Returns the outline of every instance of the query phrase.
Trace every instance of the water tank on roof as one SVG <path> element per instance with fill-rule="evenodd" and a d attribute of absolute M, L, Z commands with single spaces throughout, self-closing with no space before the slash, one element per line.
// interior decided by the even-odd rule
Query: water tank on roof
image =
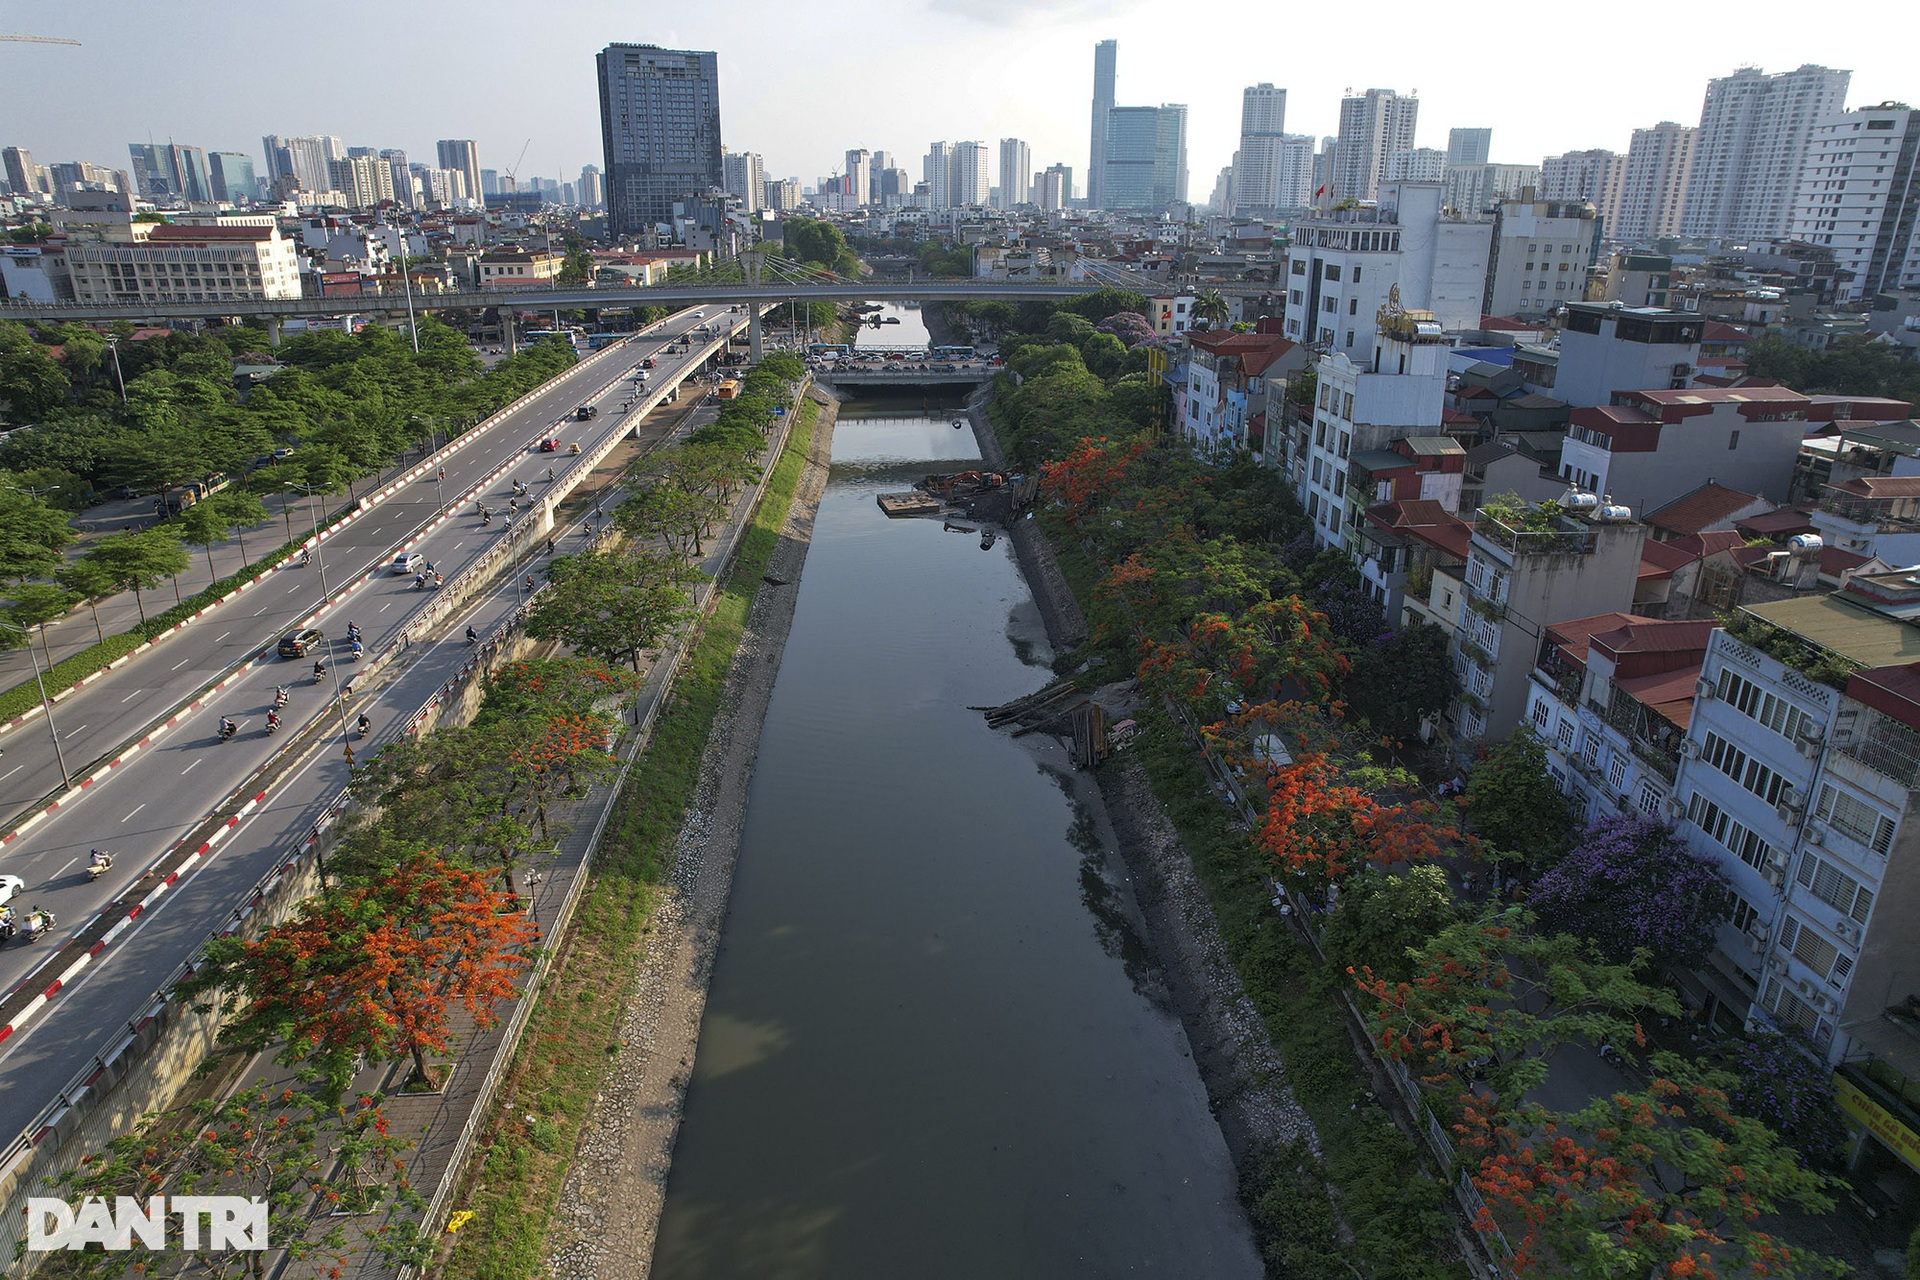
<path fill-rule="evenodd" d="M 1631 508 L 1627 506 L 1615 504 L 1600 505 L 1595 511 L 1592 518 L 1597 522 L 1608 523 L 1621 523 L 1630 522 L 1633 518 Z"/>
<path fill-rule="evenodd" d="M 1598 495 L 1571 487 L 1562 497 L 1559 504 L 1565 510 L 1578 513 L 1591 512 L 1600 505 Z"/>
<path fill-rule="evenodd" d="M 1795 535 L 1788 539 L 1788 547 L 1793 552 L 1803 554 L 1820 551 L 1824 545 L 1822 538 L 1817 534 L 1804 533 Z"/>

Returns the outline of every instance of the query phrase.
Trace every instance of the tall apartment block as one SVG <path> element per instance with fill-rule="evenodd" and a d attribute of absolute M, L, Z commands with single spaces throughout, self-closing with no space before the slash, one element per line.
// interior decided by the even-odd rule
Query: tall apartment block
<path fill-rule="evenodd" d="M 1337 199 L 1373 199 L 1386 175 L 1386 165 L 1389 155 L 1414 149 L 1419 99 L 1403 96 L 1391 90 L 1369 89 L 1363 94 L 1342 99 L 1332 195 Z"/>
<path fill-rule="evenodd" d="M 1851 73 L 1808 64 L 1792 72 L 1770 75 L 1751 67 L 1708 83 L 1680 226 L 1682 235 L 1712 240 L 1753 241 L 1784 237 L 1788 231 L 1797 187 L 1816 125 L 1842 110 Z"/>
<path fill-rule="evenodd" d="M 1814 127 L 1788 230 L 1793 239 L 1832 250 L 1836 266 L 1852 273 L 1853 279 L 1838 286 L 1840 300 L 1868 299 L 1920 277 L 1920 224 L 1920 183 L 1915 182 L 1920 144 L 1920 112 L 1898 103 L 1886 103 L 1826 118 Z"/>

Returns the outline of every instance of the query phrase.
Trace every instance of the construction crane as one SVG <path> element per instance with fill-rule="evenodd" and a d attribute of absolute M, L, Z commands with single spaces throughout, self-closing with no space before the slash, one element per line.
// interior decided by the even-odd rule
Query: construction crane
<path fill-rule="evenodd" d="M 0 34 L 0 41 L 9 42 L 22 42 L 69 45 L 79 47 L 83 43 L 76 39 L 61 37 L 52 37 L 12 34 Z"/>
<path fill-rule="evenodd" d="M 523 161 L 531 140 L 529 137 L 523 144 L 522 149 L 513 165 L 505 169 L 506 191 L 510 207 L 514 202 L 514 198 L 517 191 L 516 178 L 517 171 Z"/>

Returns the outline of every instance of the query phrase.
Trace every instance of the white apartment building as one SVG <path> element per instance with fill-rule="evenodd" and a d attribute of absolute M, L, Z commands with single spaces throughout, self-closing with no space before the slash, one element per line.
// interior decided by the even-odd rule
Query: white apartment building
<path fill-rule="evenodd" d="M 1662 122 L 1650 129 L 1634 130 L 1622 177 L 1619 216 L 1607 233 L 1610 239 L 1633 245 L 1679 234 L 1699 130 L 1671 122 Z"/>
<path fill-rule="evenodd" d="M 1280 183 L 1281 141 L 1285 135 L 1286 90 L 1266 82 L 1244 88 L 1238 150 L 1233 163 L 1231 212 L 1244 215 L 1265 213 L 1273 210 Z"/>
<path fill-rule="evenodd" d="M 1626 163 L 1625 156 L 1605 149 L 1591 149 L 1544 157 L 1541 168 L 1539 199 L 1565 203 L 1585 201 L 1594 205 L 1602 225 L 1602 233 L 1609 238 L 1616 238 L 1615 225 L 1619 218 Z"/>
<path fill-rule="evenodd" d="M 870 202 L 872 189 L 872 159 L 870 151 L 863 149 L 848 149 L 845 154 L 845 161 L 843 193 L 855 197 L 855 208 Z"/>
<path fill-rule="evenodd" d="M 1414 149 L 1419 103 L 1417 98 L 1399 95 L 1393 90 L 1370 89 L 1361 95 L 1342 98 L 1338 139 L 1333 168 L 1333 195 L 1336 200 L 1352 199 L 1369 200 L 1377 196 L 1389 155 Z"/>
<path fill-rule="evenodd" d="M 1468 221 L 1443 212 L 1440 186 L 1430 183 L 1385 183 L 1376 204 L 1321 213 L 1295 221 L 1287 253 L 1285 335 L 1295 341 L 1346 354 L 1359 365 L 1370 363 L 1379 314 L 1396 287 L 1400 308 L 1429 311 L 1443 330 L 1458 332 L 1476 326 L 1481 316 L 1493 223 L 1481 220 Z"/>
<path fill-rule="evenodd" d="M 1560 473 L 1578 488 L 1600 493 L 1638 513 L 1652 512 L 1698 487 L 1705 480 L 1784 504 L 1788 498 L 1795 464 L 1808 427 L 1809 399 L 1784 386 L 1616 391 L 1608 404 L 1574 408 L 1560 458 Z"/>
<path fill-rule="evenodd" d="M 978 207 L 988 205 L 993 176 L 989 149 L 983 141 L 967 141 L 953 144 L 951 155 L 951 176 L 949 184 L 950 207 Z"/>
<path fill-rule="evenodd" d="M 1588 494 L 1564 511 L 1549 503 L 1530 509 L 1510 521 L 1483 507 L 1471 537 L 1464 579 L 1466 595 L 1449 648 L 1461 691 L 1447 714 L 1455 739 L 1464 744 L 1498 740 L 1520 722 L 1531 702 L 1532 672 L 1542 631 L 1554 621 L 1630 610 L 1648 529 L 1619 507 L 1597 505 Z"/>
<path fill-rule="evenodd" d="M 1371 322 L 1377 331 L 1363 360 L 1339 348 L 1321 357 L 1316 367 L 1317 397 L 1305 450 L 1289 449 L 1295 460 L 1289 478 L 1312 523 L 1318 546 L 1344 546 L 1354 534 L 1349 527 L 1360 512 L 1349 509 L 1349 461 L 1356 455 L 1385 449 L 1403 438 L 1440 436 L 1446 388 L 1448 345 L 1440 327 L 1428 311 L 1401 308 L 1389 302 Z"/>
<path fill-rule="evenodd" d="M 1000 208 L 1009 209 L 1032 202 L 1032 172 L 1031 148 L 1025 141 L 1015 138 L 1004 138 L 999 143 Z"/>
<path fill-rule="evenodd" d="M 1653 308 L 1638 308 L 1600 303 L 1571 303 L 1560 336 L 1560 352 L 1550 389 L 1556 399 L 1575 406 L 1607 405 L 1619 391 L 1651 389 L 1677 390 L 1690 385 L 1698 364 L 1705 321 L 1697 314 Z"/>
<path fill-rule="evenodd" d="M 741 200 L 743 211 L 752 215 L 767 207 L 766 178 L 763 159 L 759 153 L 728 153 L 723 154 L 722 163 L 723 183 L 725 191 Z"/>
<path fill-rule="evenodd" d="M 1798 185 L 1816 125 L 1843 110 L 1851 72 L 1805 64 L 1795 71 L 1771 75 L 1750 67 L 1708 83 L 1680 227 L 1685 236 L 1718 241 L 1760 241 L 1787 235 Z"/>
<path fill-rule="evenodd" d="M 952 208 L 953 145 L 943 141 L 937 141 L 930 144 L 929 150 L 923 159 L 923 180 L 928 185 L 930 208 L 936 210 Z"/>
<path fill-rule="evenodd" d="M 281 238 L 275 226 L 233 225 L 194 226 L 132 223 L 124 227 L 110 226 L 101 239 L 69 241 L 64 255 L 77 302 L 245 301 L 301 297 L 302 291 L 298 257 L 293 242 Z"/>
<path fill-rule="evenodd" d="M 1495 204 L 1503 200 L 1518 200 L 1524 198 L 1529 189 L 1537 190 L 1540 179 L 1540 167 L 1533 165 L 1499 164 L 1448 166 L 1444 176 L 1446 204 L 1466 215 L 1490 211 Z"/>
<path fill-rule="evenodd" d="M 1853 301 L 1893 289 L 1920 271 L 1920 225 L 1916 225 L 1916 212 L 1920 212 L 1920 183 L 1916 183 L 1916 143 L 1920 141 L 1920 112 L 1898 103 L 1886 103 L 1826 118 L 1813 128 L 1787 232 L 1795 240 L 1831 249 L 1837 267 L 1852 273 L 1853 279 L 1839 285 L 1839 300 Z"/>
<path fill-rule="evenodd" d="M 1583 296 L 1587 271 L 1597 252 L 1597 212 L 1587 202 L 1502 202 L 1496 206 L 1484 309 L 1487 315 L 1528 319 L 1539 318 Z"/>
<path fill-rule="evenodd" d="M 1434 148 L 1416 148 L 1409 150 L 1396 152 L 1388 157 L 1385 168 L 1385 180 L 1392 181 L 1442 182 L 1446 172 L 1446 153 Z"/>

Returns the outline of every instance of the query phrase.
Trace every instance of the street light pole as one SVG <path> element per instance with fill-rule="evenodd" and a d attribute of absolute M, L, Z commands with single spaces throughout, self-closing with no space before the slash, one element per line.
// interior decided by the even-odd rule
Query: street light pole
<path fill-rule="evenodd" d="M 33 651 L 31 630 L 0 621 L 0 627 L 23 634 L 36 677 L 36 683 L 54 747 L 57 763 L 63 779 L 63 789 L 72 791 L 72 781 L 67 767 L 43 678 L 38 657 Z"/>
<path fill-rule="evenodd" d="M 120 396 L 124 406 L 128 403 L 122 368 L 117 354 L 118 336 L 108 339 L 107 346 L 113 359 Z"/>

